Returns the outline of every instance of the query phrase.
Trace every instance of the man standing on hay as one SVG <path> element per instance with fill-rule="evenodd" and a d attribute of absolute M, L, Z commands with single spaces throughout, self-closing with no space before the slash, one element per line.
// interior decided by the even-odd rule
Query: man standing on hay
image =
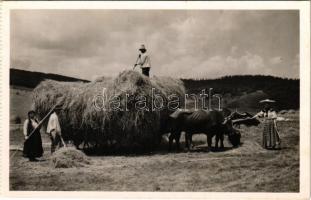
<path fill-rule="evenodd" d="M 142 74 L 143 74 L 148 77 L 149 77 L 149 72 L 151 67 L 151 63 L 149 55 L 146 53 L 147 49 L 146 51 L 145 45 L 141 45 L 140 49 L 139 50 L 140 52 L 137 59 L 133 69 L 135 69 L 135 68 L 138 64 L 142 70 Z"/>
<path fill-rule="evenodd" d="M 63 109 L 59 106 L 56 106 L 53 111 L 53 112 L 49 118 L 48 124 L 47 127 L 47 132 L 50 136 L 51 140 L 51 153 L 55 152 L 56 147 L 59 146 L 59 149 L 62 145 L 61 139 L 61 129 L 58 116 L 61 109 Z"/>

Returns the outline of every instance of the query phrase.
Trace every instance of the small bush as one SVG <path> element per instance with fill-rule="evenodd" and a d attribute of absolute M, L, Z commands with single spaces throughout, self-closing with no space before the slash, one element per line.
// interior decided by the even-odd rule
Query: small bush
<path fill-rule="evenodd" d="M 12 116 L 10 120 L 12 122 L 10 123 L 17 124 L 21 124 L 21 118 L 18 116 Z"/>

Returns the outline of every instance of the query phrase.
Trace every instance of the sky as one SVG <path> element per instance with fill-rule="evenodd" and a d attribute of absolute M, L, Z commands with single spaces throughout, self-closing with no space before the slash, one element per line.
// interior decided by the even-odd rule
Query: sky
<path fill-rule="evenodd" d="M 135 63 L 140 45 L 144 43 L 151 60 L 151 74 L 159 76 L 169 76 L 183 78 L 196 78 L 203 79 L 216 78 L 228 75 L 257 75 L 257 74 L 291 78 L 299 78 L 299 15 L 298 11 L 263 10 L 259 11 L 243 10 L 91 10 L 13 10 L 11 14 L 11 52 L 10 67 L 26 70 L 60 74 L 84 79 L 93 80 L 100 76 L 114 76 L 126 69 L 131 69 Z"/>

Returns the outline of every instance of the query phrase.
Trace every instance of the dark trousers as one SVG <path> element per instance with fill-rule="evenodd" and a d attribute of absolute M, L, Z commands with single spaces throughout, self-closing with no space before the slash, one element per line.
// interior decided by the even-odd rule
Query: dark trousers
<path fill-rule="evenodd" d="M 149 75 L 150 67 L 146 68 L 142 68 L 142 74 L 148 77 L 149 77 Z"/>
<path fill-rule="evenodd" d="M 51 153 L 54 153 L 56 149 L 56 148 L 60 148 L 62 147 L 61 136 L 57 133 L 54 131 L 52 131 L 50 136 L 51 140 Z"/>

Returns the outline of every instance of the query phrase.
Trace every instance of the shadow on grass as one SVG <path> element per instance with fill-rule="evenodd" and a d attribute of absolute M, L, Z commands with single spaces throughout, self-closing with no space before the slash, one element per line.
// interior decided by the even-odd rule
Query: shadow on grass
<path fill-rule="evenodd" d="M 169 143 L 166 142 L 162 143 L 153 149 L 143 149 L 135 148 L 137 149 L 129 148 L 108 147 L 96 148 L 88 148 L 83 150 L 83 152 L 89 156 L 124 156 L 133 157 L 151 155 L 159 155 L 174 154 L 178 153 L 197 152 L 207 152 L 205 153 L 211 152 L 215 153 L 220 152 L 224 152 L 232 150 L 240 147 L 244 144 L 242 143 L 237 147 L 227 146 L 223 148 L 218 148 L 217 150 L 214 146 L 210 149 L 208 149 L 206 144 L 203 143 L 205 142 L 194 142 L 194 148 L 190 150 L 186 149 L 184 141 L 180 143 L 180 148 L 178 149 L 174 143 L 170 151 L 169 148 Z"/>
<path fill-rule="evenodd" d="M 236 147 L 228 147 L 218 148 L 212 147 L 209 149 L 208 150 L 207 146 L 195 146 L 197 147 L 193 147 L 195 148 L 189 151 L 192 152 L 216 152 L 214 153 L 221 152 L 225 152 L 233 149 Z"/>
<path fill-rule="evenodd" d="M 181 144 L 181 149 L 177 149 L 175 145 L 174 146 L 170 151 L 169 149 L 169 145 L 167 144 L 160 144 L 159 146 L 152 148 L 145 149 L 139 148 L 134 148 L 118 147 L 114 146 L 97 148 L 94 147 L 83 149 L 83 151 L 86 155 L 91 156 L 123 156 L 134 157 L 138 156 L 155 155 L 162 155 L 174 153 L 181 153 L 185 152 Z"/>

